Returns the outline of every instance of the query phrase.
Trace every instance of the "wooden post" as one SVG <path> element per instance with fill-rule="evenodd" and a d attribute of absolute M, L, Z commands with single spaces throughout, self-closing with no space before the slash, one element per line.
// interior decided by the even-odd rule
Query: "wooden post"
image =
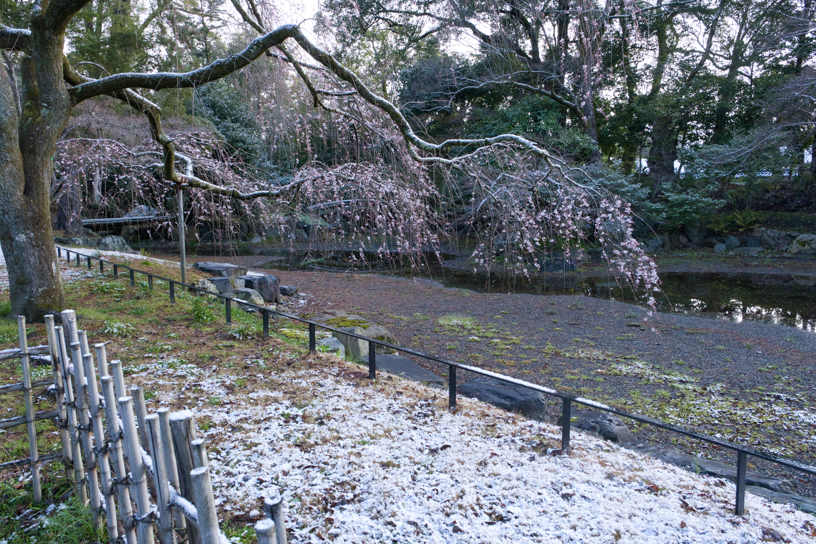
<path fill-rule="evenodd" d="M 101 516 L 101 495 L 97 471 L 97 465 L 93 453 L 93 445 L 90 433 L 90 421 L 89 412 L 85 403 L 85 397 L 87 386 L 82 362 L 81 347 L 79 342 L 71 343 L 74 374 L 74 381 L 77 386 L 76 402 L 80 425 L 80 435 L 84 456 L 86 477 L 88 481 L 90 501 L 93 517 L 95 535 L 99 533 L 102 527 Z"/>
<path fill-rule="evenodd" d="M 287 544 L 287 540 L 283 510 L 283 505 L 279 490 L 276 486 L 272 486 L 264 500 L 264 510 L 268 518 L 273 519 L 275 523 L 277 539 L 278 544 Z"/>
<path fill-rule="evenodd" d="M 118 400 L 122 421 L 127 454 L 131 469 L 131 494 L 135 496 L 137 507 L 137 532 L 139 544 L 154 544 L 152 525 L 148 518 L 151 511 L 146 477 L 136 425 L 132 397 L 123 397 Z"/>
<path fill-rule="evenodd" d="M 61 359 L 59 353 L 59 347 L 55 328 L 53 315 L 46 315 L 45 320 L 46 330 L 50 352 L 54 380 L 56 391 L 56 397 L 59 413 L 59 425 L 63 456 L 65 460 L 70 462 L 72 458 L 65 402 L 65 388 L 61 368 Z"/>
<path fill-rule="evenodd" d="M 170 506 L 170 491 L 165 461 L 166 455 L 160 430 L 159 417 L 156 413 L 145 417 L 145 422 L 148 439 L 149 450 L 152 458 L 156 493 L 156 498 L 159 514 L 158 522 L 160 541 L 164 544 L 175 544 L 176 540 L 174 531 Z"/>
<path fill-rule="evenodd" d="M 29 447 L 30 465 L 32 477 L 33 492 L 34 502 L 42 502 L 42 494 L 38 458 L 37 438 L 35 425 L 33 400 L 31 390 L 30 359 L 28 352 L 28 348 L 25 316 L 20 315 L 18 318 L 18 333 L 21 356 L 22 378 Z"/>
<path fill-rule="evenodd" d="M 164 447 L 165 459 L 165 466 L 169 482 L 176 491 L 180 493 L 180 483 L 178 471 L 178 466 L 173 445 L 172 433 L 170 425 L 170 412 L 168 408 L 162 408 L 157 411 L 162 442 Z M 174 509 L 174 516 L 176 529 L 182 536 L 183 541 L 187 533 L 187 528 L 186 517 L 180 512 Z"/>
<path fill-rule="evenodd" d="M 142 388 L 138 386 L 132 386 L 130 389 L 131 396 L 134 400 L 134 408 L 138 424 L 139 438 L 145 445 L 149 444 L 149 434 L 146 428 L 145 419 L 147 414 L 146 403 L 144 396 L 144 392 Z"/>
<path fill-rule="evenodd" d="M 76 397 L 72 374 L 69 370 L 69 360 L 67 354 L 65 332 L 63 327 L 55 327 L 57 338 L 65 387 L 68 427 L 71 444 L 71 460 L 74 470 L 74 481 L 77 486 L 78 494 L 83 504 L 87 503 L 88 497 L 84 482 L 84 468 L 79 441 L 79 431 L 75 397 Z"/>
<path fill-rule="evenodd" d="M 258 544 L 278 544 L 275 531 L 275 523 L 272 519 L 266 518 L 257 522 L 254 527 Z"/>
<path fill-rule="evenodd" d="M 133 514 L 129 489 L 126 483 L 128 474 L 124 459 L 124 455 L 120 430 L 119 417 L 114 390 L 113 377 L 104 375 L 101 380 L 106 412 L 106 425 L 111 438 L 110 447 L 114 465 L 114 469 L 117 480 L 115 484 L 119 500 L 119 506 L 122 524 L 125 531 L 127 544 L 136 543 L 136 530 L 133 521 Z"/>
<path fill-rule="evenodd" d="M 108 450 L 105 446 L 106 442 L 102 419 L 100 401 L 92 355 L 88 354 L 83 356 L 84 369 L 87 380 L 87 388 L 95 442 L 96 446 L 96 459 L 99 469 L 104 497 L 108 534 L 110 544 L 116 544 L 118 540 L 118 527 L 116 517 L 116 505 L 112 483 Z"/>
<path fill-rule="evenodd" d="M 210 476 L 208 467 L 202 467 L 191 470 L 190 475 L 192 480 L 194 501 L 198 515 L 199 530 L 203 544 L 218 544 L 220 539 L 217 515 L 214 504 L 214 500 Z"/>

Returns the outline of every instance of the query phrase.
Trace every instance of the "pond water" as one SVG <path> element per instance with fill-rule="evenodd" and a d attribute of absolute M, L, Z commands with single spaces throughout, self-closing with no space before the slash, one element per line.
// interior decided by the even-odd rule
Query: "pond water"
<path fill-rule="evenodd" d="M 657 297 L 659 310 L 663 312 L 677 312 L 735 321 L 759 321 L 793 327 L 816 333 L 816 276 L 787 274 L 666 272 L 660 274 L 663 292 Z M 450 287 L 464 288 L 481 292 L 552 294 L 577 294 L 637 303 L 630 290 L 620 288 L 611 276 L 576 272 L 564 274 L 548 274 L 528 279 L 494 274 L 489 276 L 456 266 L 455 255 L 443 255 L 447 260 L 441 264 L 431 255 L 420 269 L 404 269 L 369 264 L 369 268 L 359 267 L 355 271 L 414 277 L 427 277 Z M 275 269 L 310 269 L 342 272 L 349 270 L 351 252 L 342 250 L 316 250 L 265 248 L 262 254 L 270 259 L 264 266 Z"/>

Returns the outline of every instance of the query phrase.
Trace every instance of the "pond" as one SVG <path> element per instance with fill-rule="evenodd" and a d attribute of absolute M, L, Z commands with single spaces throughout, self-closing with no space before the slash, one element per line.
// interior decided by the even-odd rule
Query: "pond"
<path fill-rule="evenodd" d="M 660 274 L 663 292 L 657 298 L 659 312 L 677 312 L 735 321 L 758 321 L 794 327 L 816 333 L 816 275 L 773 273 L 732 273 L 666 272 Z M 620 288 L 611 275 L 594 272 L 548 273 L 529 278 L 496 274 L 474 273 L 472 269 L 462 267 L 455 254 L 443 255 L 444 262 L 440 263 L 430 254 L 420 269 L 398 268 L 369 263 L 368 267 L 352 266 L 352 252 L 341 249 L 310 250 L 293 248 L 264 248 L 257 253 L 268 259 L 263 266 L 274 269 L 308 269 L 341 272 L 354 268 L 358 272 L 363 272 L 414 277 L 427 277 L 450 287 L 462 288 L 483 292 L 553 294 L 577 294 L 629 302 L 636 302 L 630 290 Z"/>

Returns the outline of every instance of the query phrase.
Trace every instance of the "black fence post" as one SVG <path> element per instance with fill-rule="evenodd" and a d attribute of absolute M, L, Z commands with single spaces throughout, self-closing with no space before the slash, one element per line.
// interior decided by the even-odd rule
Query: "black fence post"
<path fill-rule="evenodd" d="M 309 347 L 310 353 L 316 353 L 316 328 L 314 323 L 309 323 Z"/>
<path fill-rule="evenodd" d="M 232 307 L 231 302 L 233 301 L 229 298 L 225 298 L 226 306 L 226 324 L 229 324 L 228 325 L 232 323 Z"/>
<path fill-rule="evenodd" d="M 268 310 L 263 310 L 262 314 L 263 318 L 263 337 L 264 339 L 269 338 L 269 314 Z"/>
<path fill-rule="evenodd" d="M 745 492 L 746 488 L 747 456 L 746 452 L 739 450 L 738 453 L 737 467 L 736 484 L 736 498 L 735 515 L 744 515 Z"/>
<path fill-rule="evenodd" d="M 376 346 L 373 341 L 369 341 L 369 379 L 376 380 Z"/>
<path fill-rule="evenodd" d="M 65 251 L 65 258 L 68 265 L 70 265 L 71 261 L 70 260 L 70 252 L 67 248 Z"/>
<path fill-rule="evenodd" d="M 148 274 L 148 286 L 152 291 L 153 287 L 153 276 L 152 274 Z"/>
<path fill-rule="evenodd" d="M 562 430 L 561 449 L 563 454 L 568 454 L 570 447 L 571 412 L 571 400 L 566 398 L 563 399 L 562 416 Z"/>
<path fill-rule="evenodd" d="M 61 258 L 61 248 L 57 246 L 56 248 L 57 252 L 58 259 L 59 258 Z"/>
<path fill-rule="evenodd" d="M 81 266 L 80 257 L 82 256 L 78 253 L 76 253 L 76 265 L 77 267 Z"/>
<path fill-rule="evenodd" d="M 118 279 L 118 266 L 117 264 L 113 264 L 113 273 L 114 279 Z"/>
<path fill-rule="evenodd" d="M 135 272 L 132 268 L 130 269 L 129 270 L 130 280 L 130 284 L 131 286 L 135 286 Z"/>
<path fill-rule="evenodd" d="M 100 257 L 99 264 L 99 268 L 100 274 L 104 274 L 104 262 Z"/>
<path fill-rule="evenodd" d="M 169 281 L 169 293 L 170 301 L 171 303 L 175 303 L 175 282 L 173 281 Z"/>
<path fill-rule="evenodd" d="M 91 263 L 91 258 L 89 255 L 87 258 L 87 266 L 89 270 L 90 270 L 92 266 Z"/>
<path fill-rule="evenodd" d="M 457 381 L 457 367 L 453 365 L 449 365 L 448 379 L 449 383 L 449 409 L 456 409 Z"/>

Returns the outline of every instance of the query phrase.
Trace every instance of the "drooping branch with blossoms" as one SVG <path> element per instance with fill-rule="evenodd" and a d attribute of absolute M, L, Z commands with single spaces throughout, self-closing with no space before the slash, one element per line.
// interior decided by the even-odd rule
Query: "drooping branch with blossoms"
<path fill-rule="evenodd" d="M 400 251 L 415 252 L 436 244 L 450 206 L 431 180 L 469 178 L 471 219 L 480 228 L 481 241 L 473 254 L 480 264 L 495 262 L 498 240 L 502 240 L 503 263 L 524 273 L 540 267 L 534 256 L 544 248 L 562 247 L 567 254 L 590 241 L 599 243 L 611 266 L 634 288 L 646 293 L 647 301 L 657 286 L 655 266 L 632 236 L 631 217 L 626 203 L 589 183 L 584 174 L 538 143 L 513 133 L 473 139 L 452 139 L 437 143 L 419 137 L 396 105 L 371 90 L 360 77 L 312 42 L 296 25 L 284 25 L 253 40 L 243 51 L 187 73 L 119 74 L 95 80 L 81 75 L 65 60 L 64 73 L 76 103 L 103 94 L 119 99 L 147 116 L 153 140 L 160 148 L 132 154 L 139 157 L 160 156 L 162 161 L 141 165 L 169 187 L 184 187 L 232 201 L 256 202 L 260 199 L 276 199 L 309 207 L 336 201 L 336 215 L 344 220 L 343 234 L 359 240 L 391 238 Z M 153 90 L 193 87 L 217 80 L 249 65 L 272 48 L 277 48 L 304 84 L 317 107 L 349 120 L 379 139 L 386 156 L 363 162 L 358 155 L 354 163 L 330 167 L 314 164 L 300 170 L 289 183 L 278 185 L 250 180 L 240 174 L 212 176 L 205 157 L 189 151 L 190 145 L 166 134 L 161 125 L 161 109 L 132 88 Z M 293 52 L 283 45 L 288 39 L 294 41 L 302 54 L 322 68 L 310 77 Z"/>

